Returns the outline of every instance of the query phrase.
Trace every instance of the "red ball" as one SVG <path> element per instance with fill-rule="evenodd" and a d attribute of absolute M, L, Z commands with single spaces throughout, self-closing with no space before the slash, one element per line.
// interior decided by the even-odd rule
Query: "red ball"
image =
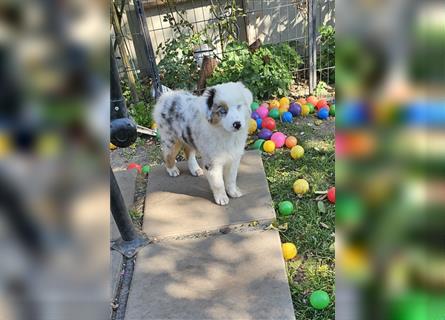
<path fill-rule="evenodd" d="M 320 111 L 322 109 L 326 109 L 329 113 L 330 109 L 328 105 L 325 105 L 321 107 L 317 110 Z"/>
<path fill-rule="evenodd" d="M 323 107 L 328 105 L 326 100 L 324 99 L 322 99 L 318 101 L 316 105 L 317 110 L 318 110 Z"/>
<path fill-rule="evenodd" d="M 328 199 L 331 203 L 335 203 L 336 200 L 335 195 L 335 187 L 331 187 L 328 191 L 327 193 L 327 197 Z"/>
<path fill-rule="evenodd" d="M 138 172 L 141 173 L 142 169 L 141 165 L 140 165 L 136 163 L 130 163 L 127 167 L 128 170 L 137 169 Z"/>
<path fill-rule="evenodd" d="M 305 100 L 309 103 L 314 104 L 312 105 L 316 106 L 318 102 L 318 99 L 314 96 L 310 96 Z"/>
<path fill-rule="evenodd" d="M 262 128 L 264 128 L 268 129 L 272 131 L 276 128 L 276 124 L 274 119 L 270 117 L 267 117 L 262 120 Z"/>

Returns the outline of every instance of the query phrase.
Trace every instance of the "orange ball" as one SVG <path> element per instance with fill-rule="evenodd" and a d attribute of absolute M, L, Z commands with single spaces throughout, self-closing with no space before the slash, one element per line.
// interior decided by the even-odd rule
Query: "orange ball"
<path fill-rule="evenodd" d="M 318 99 L 314 96 L 309 96 L 306 100 L 308 101 L 306 102 L 313 104 L 315 106 L 317 105 L 318 101 Z"/>
<path fill-rule="evenodd" d="M 290 149 L 295 146 L 297 145 L 297 138 L 293 136 L 288 136 L 285 141 L 285 143 L 286 147 Z"/>
<path fill-rule="evenodd" d="M 302 105 L 307 104 L 307 103 L 306 99 L 302 98 L 300 98 L 297 100 L 298 104 Z"/>
<path fill-rule="evenodd" d="M 318 110 L 324 106 L 327 106 L 328 105 L 326 100 L 324 99 L 320 99 L 315 106 L 316 106 L 317 110 Z"/>

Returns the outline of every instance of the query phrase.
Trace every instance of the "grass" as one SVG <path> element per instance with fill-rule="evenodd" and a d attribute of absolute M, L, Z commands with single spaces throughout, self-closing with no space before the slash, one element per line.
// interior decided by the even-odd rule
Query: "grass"
<path fill-rule="evenodd" d="M 292 216 L 278 218 L 278 224 L 288 224 L 287 230 L 280 232 L 282 242 L 292 242 L 298 247 L 298 257 L 286 263 L 289 281 L 295 312 L 296 319 L 335 319 L 335 255 L 334 251 L 335 207 L 325 199 L 326 213 L 319 212 L 314 191 L 324 191 L 335 184 L 334 168 L 335 164 L 334 137 L 334 128 L 325 122 L 318 126 L 314 124 L 315 117 L 310 116 L 304 119 L 299 119 L 298 123 L 286 124 L 278 124 L 278 130 L 288 135 L 297 136 L 298 142 L 305 150 L 303 158 L 297 160 L 291 159 L 288 148 L 278 149 L 274 155 L 263 154 L 263 160 L 272 198 L 276 209 L 280 201 L 289 200 L 295 204 L 295 210 Z M 326 309 L 319 311 L 311 307 L 309 303 L 309 297 L 312 292 L 320 289 L 325 290 L 331 298 L 331 303 Z M 309 183 L 311 191 L 299 198 L 292 190 L 293 182 L 299 178 L 305 178 Z"/>

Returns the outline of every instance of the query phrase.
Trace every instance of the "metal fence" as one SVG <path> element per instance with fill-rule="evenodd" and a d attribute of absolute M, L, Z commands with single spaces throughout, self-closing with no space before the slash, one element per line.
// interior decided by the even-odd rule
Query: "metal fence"
<path fill-rule="evenodd" d="M 301 57 L 303 62 L 294 75 L 295 83 L 299 90 L 305 94 L 312 92 L 319 81 L 323 81 L 331 86 L 335 85 L 335 41 L 324 42 L 320 32 L 320 26 L 335 26 L 335 0 L 271 0 L 267 1 L 247 0 L 233 0 L 236 6 L 246 14 L 233 19 L 233 36 L 250 44 L 259 39 L 265 44 L 288 43 Z M 121 37 L 123 41 L 121 45 L 116 47 L 116 54 L 121 57 L 120 71 L 122 77 L 131 78 L 135 81 L 152 77 L 147 53 L 143 52 L 141 42 L 149 41 L 154 50 L 156 63 L 160 62 L 163 57 L 163 52 L 156 52 L 158 47 L 174 36 L 175 31 L 166 17 L 170 13 L 177 21 L 189 21 L 196 33 L 202 31 L 217 33 L 208 35 L 213 41 L 213 47 L 203 43 L 197 46 L 197 58 L 208 53 L 222 59 L 224 51 L 224 39 L 230 34 L 219 34 L 207 26 L 218 23 L 220 16 L 234 14 L 223 7 L 233 1 L 221 0 L 204 1 L 200 0 L 142 0 L 144 18 L 148 32 L 148 36 L 144 36 L 143 31 L 137 21 L 137 2 L 141 0 L 114 0 L 114 7 L 122 11 L 121 32 L 114 32 L 115 40 Z"/>

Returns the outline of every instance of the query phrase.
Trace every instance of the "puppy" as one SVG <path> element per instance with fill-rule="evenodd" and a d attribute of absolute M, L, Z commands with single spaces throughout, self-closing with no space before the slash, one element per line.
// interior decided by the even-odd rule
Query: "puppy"
<path fill-rule="evenodd" d="M 231 82 L 214 86 L 206 89 L 202 96 L 196 96 L 184 91 L 175 91 L 166 93 L 161 96 L 154 109 L 153 116 L 158 126 L 165 164 L 169 176 L 177 177 L 180 173 L 174 161 L 179 151 L 183 146 L 188 163 L 188 168 L 193 176 L 201 176 L 203 172 L 196 159 L 196 152 L 200 153 L 204 167 L 207 171 L 207 178 L 217 204 L 226 206 L 229 202 L 229 196 L 235 198 L 243 196 L 236 183 L 238 167 L 243 154 L 248 132 L 248 125 L 251 113 L 250 106 L 252 102 L 252 93 L 240 82 L 235 83 Z"/>

